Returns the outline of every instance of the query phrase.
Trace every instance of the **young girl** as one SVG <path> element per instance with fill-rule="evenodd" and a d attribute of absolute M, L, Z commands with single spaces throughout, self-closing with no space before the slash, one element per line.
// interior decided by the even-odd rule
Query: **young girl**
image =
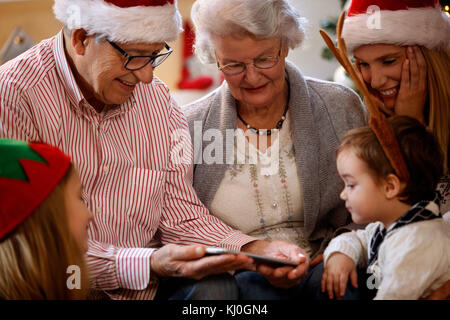
<path fill-rule="evenodd" d="M 339 174 L 345 183 L 345 187 L 341 195 L 354 222 L 359 224 L 370 223 L 365 229 L 342 234 L 331 241 L 324 254 L 325 268 L 322 279 L 322 291 L 328 291 L 329 297 L 343 297 L 349 277 L 354 288 L 358 286 L 356 267 L 365 268 L 370 275 L 366 283 L 360 282 L 359 289 L 363 292 L 371 289 L 368 295 L 380 299 L 416 299 L 427 296 L 450 279 L 450 238 L 445 228 L 439 210 L 439 197 L 434 190 L 442 172 L 443 157 L 435 137 L 417 120 L 407 117 L 396 116 L 388 119 L 397 138 L 410 174 L 410 180 L 405 184 L 396 176 L 373 131 L 368 127 L 353 130 L 346 134 L 337 151 L 337 166 Z"/>
<path fill-rule="evenodd" d="M 342 34 L 349 52 L 354 55 L 356 65 L 372 96 L 387 115 L 405 115 L 415 118 L 427 126 L 435 135 L 444 154 L 444 175 L 437 187 L 443 196 L 441 203 L 443 213 L 450 211 L 450 175 L 448 171 L 450 164 L 450 40 L 450 18 L 441 11 L 438 0 L 398 0 L 394 1 L 378 0 L 352 0 L 343 28 Z"/>
<path fill-rule="evenodd" d="M 71 165 L 69 157 L 57 149 L 48 145 L 4 139 L 0 139 L 0 299 L 85 299 L 89 287 L 84 256 L 87 249 L 87 228 L 92 215 L 83 202 L 81 184 L 77 174 Z M 68 279 L 72 275 L 80 279 Z"/>

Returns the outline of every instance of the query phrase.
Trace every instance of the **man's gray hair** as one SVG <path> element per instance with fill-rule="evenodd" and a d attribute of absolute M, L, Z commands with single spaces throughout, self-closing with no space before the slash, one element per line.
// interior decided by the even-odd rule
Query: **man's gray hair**
<path fill-rule="evenodd" d="M 105 41 L 109 39 L 108 38 L 106 35 L 102 34 L 95 34 L 95 39 L 97 43 L 100 43 Z M 64 25 L 63 28 L 65 35 L 70 38 L 74 29 L 69 28 L 67 25 Z"/>
<path fill-rule="evenodd" d="M 197 0 L 193 5 L 191 12 L 191 18 L 194 24 L 196 34 L 195 45 L 195 50 L 196 54 L 201 61 L 205 63 L 214 63 L 215 59 L 214 50 L 211 39 L 211 35 L 239 37 L 251 35 L 257 38 L 264 39 L 272 37 L 281 37 L 282 44 L 291 49 L 297 48 L 302 42 L 305 36 L 304 26 L 307 22 L 287 0 Z"/>

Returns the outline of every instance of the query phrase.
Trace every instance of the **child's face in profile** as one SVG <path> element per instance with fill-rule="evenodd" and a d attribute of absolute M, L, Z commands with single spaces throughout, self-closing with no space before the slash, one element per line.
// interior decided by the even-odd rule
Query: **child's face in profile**
<path fill-rule="evenodd" d="M 337 167 L 339 175 L 346 185 L 340 195 L 341 199 L 345 200 L 345 204 L 347 209 L 351 214 L 353 221 L 359 224 L 368 223 L 380 220 L 385 210 L 384 205 L 386 200 L 384 194 L 382 184 L 374 179 L 376 178 L 370 173 L 369 169 L 365 163 L 357 157 L 351 148 L 347 148 L 340 152 L 337 158 Z"/>
<path fill-rule="evenodd" d="M 87 207 L 82 197 L 82 186 L 78 174 L 75 169 L 70 171 L 65 190 L 65 201 L 69 227 L 78 244 L 85 252 L 88 248 L 88 227 L 90 222 L 93 218 L 93 215 Z"/>

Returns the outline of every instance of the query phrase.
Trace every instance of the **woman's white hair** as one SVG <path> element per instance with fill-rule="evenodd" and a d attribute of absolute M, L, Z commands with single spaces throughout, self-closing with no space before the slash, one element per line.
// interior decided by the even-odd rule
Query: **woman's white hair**
<path fill-rule="evenodd" d="M 308 22 L 305 18 L 300 16 L 296 9 L 286 0 L 196 0 L 191 11 L 191 18 L 194 24 L 196 34 L 195 45 L 195 50 L 198 57 L 203 63 L 215 63 L 215 58 L 214 51 L 211 39 L 211 35 L 240 37 L 241 36 L 252 35 L 257 38 L 264 39 L 272 37 L 281 37 L 282 43 L 289 48 L 293 49 L 300 46 L 305 36 L 304 25 Z"/>

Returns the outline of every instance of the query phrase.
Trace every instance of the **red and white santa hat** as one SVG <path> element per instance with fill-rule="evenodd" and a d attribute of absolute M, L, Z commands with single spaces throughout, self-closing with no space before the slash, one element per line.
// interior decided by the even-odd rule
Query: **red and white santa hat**
<path fill-rule="evenodd" d="M 441 11 L 438 0 L 352 0 L 347 16 L 345 20 L 342 35 L 347 45 L 347 49 L 351 53 L 357 48 L 362 45 L 379 43 L 401 45 L 399 46 L 416 45 L 424 46 L 429 49 L 450 49 L 450 19 Z"/>
<path fill-rule="evenodd" d="M 8 139 L 0 139 L 0 241 L 26 220 L 53 191 L 69 170 L 71 161 L 70 157 L 55 147 L 42 143 L 32 143 Z"/>
<path fill-rule="evenodd" d="M 90 34 L 99 34 L 104 35 L 111 41 L 115 41 L 125 43 L 157 43 L 171 41 L 175 40 L 182 29 L 182 21 L 181 16 L 177 8 L 177 0 L 55 0 L 53 8 L 56 18 L 70 29 L 84 29 Z"/>

